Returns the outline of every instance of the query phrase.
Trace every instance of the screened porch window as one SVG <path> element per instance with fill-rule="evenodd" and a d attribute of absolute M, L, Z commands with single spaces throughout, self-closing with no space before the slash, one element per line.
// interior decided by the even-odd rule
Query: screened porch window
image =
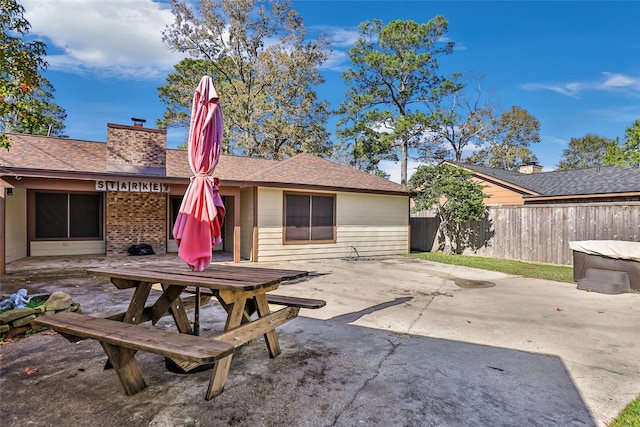
<path fill-rule="evenodd" d="M 335 195 L 285 194 L 285 234 L 284 241 L 296 243 L 307 242 L 331 242 L 335 241 Z"/>
<path fill-rule="evenodd" d="M 53 193 L 37 192 L 35 196 L 35 239 L 102 239 L 102 205 L 102 194 Z"/>

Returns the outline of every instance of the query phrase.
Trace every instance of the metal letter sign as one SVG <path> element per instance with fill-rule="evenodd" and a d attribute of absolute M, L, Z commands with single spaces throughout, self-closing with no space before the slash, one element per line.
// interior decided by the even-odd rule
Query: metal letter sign
<path fill-rule="evenodd" d="M 95 187 L 96 191 L 109 191 L 132 192 L 143 192 L 166 193 L 170 193 L 170 184 L 162 183 L 156 183 L 133 181 L 121 181 L 95 180 Z"/>

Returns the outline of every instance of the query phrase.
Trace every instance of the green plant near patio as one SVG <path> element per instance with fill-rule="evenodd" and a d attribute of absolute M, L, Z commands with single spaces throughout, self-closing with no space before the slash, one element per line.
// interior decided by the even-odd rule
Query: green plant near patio
<path fill-rule="evenodd" d="M 573 282 L 573 272 L 572 267 L 544 264 L 531 263 L 512 260 L 498 259 L 454 254 L 450 255 L 439 252 L 416 252 L 409 255 L 411 257 L 428 261 L 457 265 L 494 271 L 542 279 L 566 282 Z"/>
<path fill-rule="evenodd" d="M 33 299 L 31 300 L 25 304 L 26 308 L 35 308 L 42 305 L 46 302 L 46 299 Z M 5 312 L 10 310 L 0 310 L 0 314 Z"/>
<path fill-rule="evenodd" d="M 628 404 L 624 410 L 610 423 L 609 422 L 608 427 L 635 427 L 640 426 L 640 395 L 638 395 L 635 400 Z"/>

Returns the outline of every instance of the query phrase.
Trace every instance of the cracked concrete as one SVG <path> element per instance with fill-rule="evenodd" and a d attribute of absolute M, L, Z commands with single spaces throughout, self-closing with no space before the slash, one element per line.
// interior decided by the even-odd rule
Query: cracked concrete
<path fill-rule="evenodd" d="M 71 344 L 57 334 L 41 333 L 0 346 L 0 386 L 4 425 L 153 426 L 351 426 L 355 425 L 388 426 L 603 426 L 640 392 L 638 325 L 640 321 L 640 294 L 608 295 L 579 291 L 571 284 L 532 279 L 399 257 L 373 260 L 335 260 L 258 264 L 262 266 L 310 270 L 310 277 L 281 284 L 278 293 L 327 300 L 327 306 L 319 310 L 301 310 L 301 316 L 278 329 L 283 354 L 270 360 L 263 340 L 255 340 L 235 352 L 225 392 L 208 402 L 204 398 L 209 372 L 181 376 L 167 371 L 160 356 L 140 352 L 138 356 L 148 388 L 133 396 L 124 396 L 114 373 L 102 371 L 105 355 L 96 341 Z M 137 258 L 63 257 L 19 261 L 9 265 L 9 274 L 2 277 L 2 294 L 25 286 L 31 293 L 64 290 L 80 303 L 86 313 L 100 315 L 125 309 L 131 294 L 118 290 L 103 279 L 82 275 L 83 268 L 107 264 L 181 262 L 173 255 Z M 201 310 L 202 334 L 222 328 L 224 311 L 216 304 L 210 304 Z M 463 287 L 457 283 L 491 282 L 493 287 Z M 166 317 L 157 326 L 168 329 L 174 327 Z M 36 373 L 27 376 L 25 368 L 37 369 Z"/>

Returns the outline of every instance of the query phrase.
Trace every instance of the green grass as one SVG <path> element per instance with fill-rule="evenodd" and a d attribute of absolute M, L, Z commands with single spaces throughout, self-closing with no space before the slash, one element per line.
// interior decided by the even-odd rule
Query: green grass
<path fill-rule="evenodd" d="M 522 262 L 518 261 L 461 255 L 447 255 L 440 252 L 417 252 L 409 254 L 410 257 L 436 262 L 463 266 L 501 272 L 529 277 L 566 282 L 573 282 L 573 269 L 569 266 L 563 266 Z"/>
<path fill-rule="evenodd" d="M 41 299 L 33 299 L 31 300 L 25 304 L 26 308 L 35 308 L 45 303 L 45 300 Z M 0 314 L 1 314 L 11 310 L 0 310 Z"/>
<path fill-rule="evenodd" d="M 610 427 L 636 427 L 640 426 L 640 394 L 635 400 L 628 404 L 624 410 L 610 423 L 607 425 Z"/>

